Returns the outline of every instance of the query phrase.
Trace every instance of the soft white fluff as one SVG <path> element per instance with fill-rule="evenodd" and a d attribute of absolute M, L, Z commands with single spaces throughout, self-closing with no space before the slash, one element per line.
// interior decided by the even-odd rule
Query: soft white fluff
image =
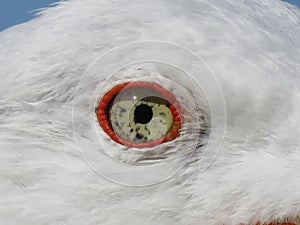
<path fill-rule="evenodd" d="M 279 1 L 241 0 L 129 0 L 120 1 L 98 0 L 72 0 L 43 11 L 38 18 L 0 33 L 0 103 L 0 224 L 47 224 L 160 225 L 202 225 L 236 225 L 242 223 L 249 224 L 259 221 L 283 220 L 300 214 L 300 73 L 300 9 Z M 75 145 L 71 120 L 72 104 L 76 86 L 83 73 L 93 60 L 112 48 L 126 43 L 150 39 L 173 42 L 189 49 L 206 61 L 217 77 L 224 93 L 228 116 L 227 127 L 220 155 L 208 169 L 200 172 L 197 159 L 203 157 L 200 147 L 188 165 L 178 174 L 166 182 L 148 187 L 126 187 L 106 181 L 93 172 L 85 163 Z M 207 160 L 215 155 L 206 154 Z"/>

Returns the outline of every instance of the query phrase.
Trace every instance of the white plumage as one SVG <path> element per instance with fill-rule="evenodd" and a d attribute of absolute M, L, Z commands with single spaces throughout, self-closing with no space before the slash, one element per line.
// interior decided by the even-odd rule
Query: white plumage
<path fill-rule="evenodd" d="M 0 33 L 0 103 L 0 224 L 57 224 L 150 225 L 189 224 L 225 225 L 254 224 L 258 221 L 266 221 L 292 219 L 300 214 L 300 105 L 300 9 L 276 0 L 263 1 L 253 0 L 186 0 L 153 0 L 112 1 L 100 0 L 72 0 L 42 11 L 38 18 Z M 163 183 L 148 187 L 127 187 L 108 182 L 95 174 L 82 159 L 74 141 L 72 125 L 72 107 L 75 89 L 82 75 L 92 61 L 109 50 L 120 45 L 141 40 L 154 40 L 172 42 L 191 50 L 208 64 L 218 79 L 224 94 L 227 111 L 227 126 L 220 154 L 210 167 L 204 171 L 198 170 L 202 155 L 201 146 L 189 163 L 173 178 Z M 208 154 L 204 156 L 209 160 L 216 155 Z M 99 82 L 107 78 L 99 73 Z"/>

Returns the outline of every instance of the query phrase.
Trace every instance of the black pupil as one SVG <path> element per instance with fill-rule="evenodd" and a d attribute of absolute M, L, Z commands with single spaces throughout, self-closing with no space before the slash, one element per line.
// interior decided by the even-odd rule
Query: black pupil
<path fill-rule="evenodd" d="M 144 124 L 149 123 L 153 116 L 153 112 L 151 107 L 145 104 L 140 104 L 142 105 L 137 106 L 134 113 L 134 118 L 136 123 Z"/>

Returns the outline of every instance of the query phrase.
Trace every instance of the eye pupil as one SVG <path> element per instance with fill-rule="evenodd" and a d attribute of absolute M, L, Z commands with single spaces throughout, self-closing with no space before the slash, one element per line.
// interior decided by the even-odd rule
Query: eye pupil
<path fill-rule="evenodd" d="M 145 104 L 140 104 L 142 105 L 137 106 L 134 112 L 134 119 L 136 123 L 145 124 L 149 123 L 151 120 L 153 116 L 153 112 L 151 107 Z"/>

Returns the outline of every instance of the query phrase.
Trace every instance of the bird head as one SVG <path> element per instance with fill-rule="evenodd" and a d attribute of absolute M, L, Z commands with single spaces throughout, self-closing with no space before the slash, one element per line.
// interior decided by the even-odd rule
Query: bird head
<path fill-rule="evenodd" d="M 113 1 L 101 0 L 71 0 L 58 3 L 53 7 L 42 10 L 35 19 L 4 31 L 0 33 L 0 74 L 1 78 L 0 87 L 0 172 L 1 220 L 3 224 L 52 224 L 155 225 L 159 224 L 254 225 L 260 224 L 285 225 L 299 225 L 300 205 L 300 108 L 299 104 L 300 98 L 300 9 L 280 1 L 236 0 L 152 0 Z"/>

